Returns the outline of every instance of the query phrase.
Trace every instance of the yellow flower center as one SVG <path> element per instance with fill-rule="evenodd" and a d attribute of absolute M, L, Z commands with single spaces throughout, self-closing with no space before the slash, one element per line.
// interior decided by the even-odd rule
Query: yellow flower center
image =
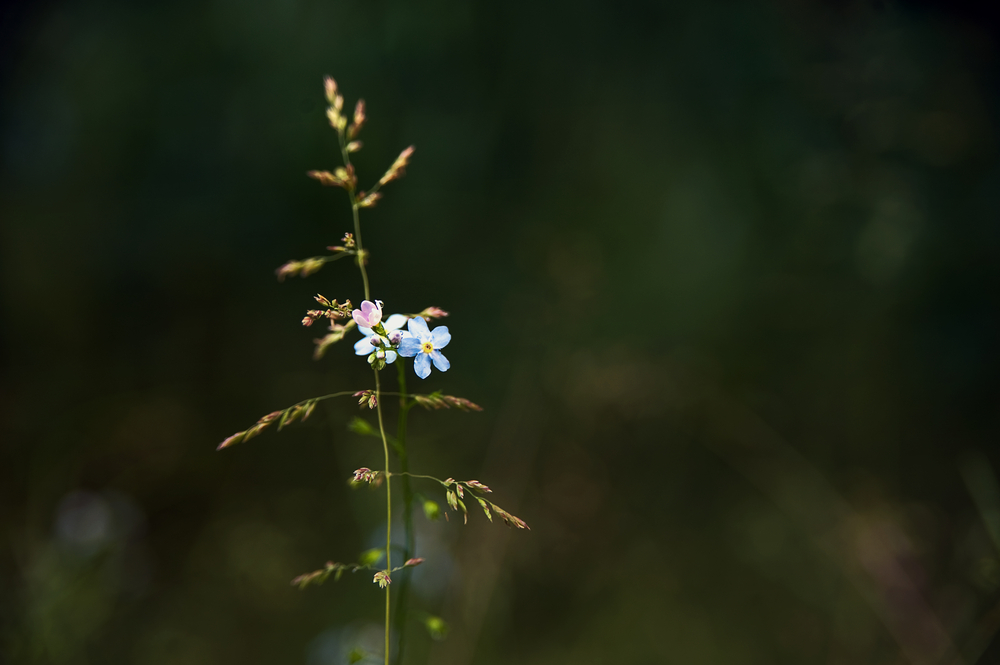
<path fill-rule="evenodd" d="M 429 354 L 433 352 L 434 348 L 432 341 L 427 341 L 422 343 L 421 347 L 421 351 L 424 353 Z"/>

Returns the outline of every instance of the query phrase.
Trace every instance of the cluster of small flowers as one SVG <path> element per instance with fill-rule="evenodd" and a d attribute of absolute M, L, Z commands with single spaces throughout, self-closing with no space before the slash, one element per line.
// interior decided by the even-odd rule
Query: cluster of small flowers
<path fill-rule="evenodd" d="M 346 127 L 348 139 L 355 139 L 366 119 L 365 112 L 365 105 L 363 99 L 359 99 L 356 105 L 352 125 L 347 128 L 348 120 L 341 112 L 343 108 L 344 100 L 334 79 L 330 77 L 324 77 L 324 86 L 326 98 L 330 105 L 327 111 L 327 116 L 332 127 L 342 134 Z M 360 141 L 357 146 L 349 146 L 348 152 L 354 152 L 361 148 Z"/>
<path fill-rule="evenodd" d="M 360 398 L 358 404 L 361 406 L 368 405 L 369 409 L 375 409 L 378 404 L 375 390 L 365 390 L 363 391 L 358 391 L 352 395 Z"/>
<path fill-rule="evenodd" d="M 379 587 L 383 589 L 391 583 L 391 579 L 389 575 L 386 571 L 379 571 L 374 575 L 373 582 L 377 583 Z"/>
<path fill-rule="evenodd" d="M 353 235 L 354 234 L 347 232 L 340 241 L 345 244 L 342 246 L 328 246 L 327 249 L 333 252 L 349 252 L 354 250 L 356 245 Z"/>
<path fill-rule="evenodd" d="M 262 417 L 252 426 L 244 431 L 238 432 L 225 439 L 216 449 L 219 450 L 250 439 L 256 436 L 277 421 L 279 430 L 297 420 L 305 421 L 314 412 L 318 400 L 310 399 L 283 410 L 272 412 Z"/>
<path fill-rule="evenodd" d="M 381 472 L 372 470 L 365 467 L 357 469 L 354 473 L 354 482 L 362 482 L 373 483 L 379 481 L 380 483 Z"/>
<path fill-rule="evenodd" d="M 349 299 L 343 303 L 338 303 L 336 299 L 330 300 L 320 294 L 318 294 L 313 298 L 327 309 L 323 310 L 308 310 L 305 317 L 302 320 L 302 325 L 309 327 L 318 319 L 325 318 L 331 320 L 331 330 L 333 330 L 333 321 L 340 319 L 347 318 L 351 314 L 352 305 Z"/>
<path fill-rule="evenodd" d="M 381 369 L 395 361 L 398 355 L 404 357 L 414 357 L 414 371 L 422 379 L 430 375 L 432 363 L 439 371 L 448 371 L 451 362 L 439 351 L 449 344 L 451 337 L 447 327 L 439 326 L 432 331 L 428 326 L 424 317 L 420 315 L 410 318 L 401 314 L 392 314 L 383 324 L 383 303 L 377 300 L 373 302 L 365 300 L 360 309 L 352 310 L 352 317 L 364 337 L 354 345 L 356 355 L 367 355 L 369 363 L 376 369 Z M 433 317 L 448 315 L 438 308 L 429 308 L 422 313 L 428 313 Z M 407 331 L 402 330 L 403 325 L 407 325 Z"/>
<path fill-rule="evenodd" d="M 334 186 L 352 190 L 356 187 L 357 178 L 352 164 L 345 167 L 337 167 L 334 172 L 314 170 L 307 172 L 308 177 L 318 180 L 322 184 L 326 186 Z"/>

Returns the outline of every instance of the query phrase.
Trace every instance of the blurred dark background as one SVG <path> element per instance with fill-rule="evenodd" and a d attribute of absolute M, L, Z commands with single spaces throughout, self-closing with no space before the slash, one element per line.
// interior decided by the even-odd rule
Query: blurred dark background
<path fill-rule="evenodd" d="M 338 166 L 335 135 L 324 118 L 322 75 L 336 76 L 350 105 L 364 96 L 370 118 L 356 162 L 365 182 L 374 181 L 405 145 L 418 147 L 410 170 L 363 219 L 375 296 L 392 312 L 439 306 L 450 311 L 452 370 L 419 384 L 482 403 L 484 413 L 414 412 L 411 421 L 413 470 L 487 482 L 498 503 L 527 520 L 533 531 L 511 532 L 474 514 L 468 524 L 419 521 L 419 555 L 407 663 L 719 663 L 1000 663 L 1000 490 L 998 484 L 1000 186 L 997 17 L 970 2 L 412 2 L 51 0 L 3 6 L 0 77 L 0 662 L 71 664 L 342 663 L 349 648 L 379 643 L 382 595 L 364 573 L 300 593 L 288 580 L 329 560 L 345 561 L 378 544 L 383 495 L 351 490 L 345 480 L 357 466 L 381 467 L 381 446 L 346 427 L 359 412 L 353 401 L 328 402 L 306 423 L 215 453 L 217 442 L 268 412 L 314 395 L 370 386 L 368 367 L 343 342 L 317 363 L 310 358 L 316 330 L 298 324 L 314 293 L 361 301 L 358 271 L 342 261 L 305 280 L 275 281 L 275 267 L 321 253 L 351 227 L 345 196 L 305 178 L 305 171 Z M 446 618 L 452 633 L 435 643 L 417 622 L 423 611 Z"/>

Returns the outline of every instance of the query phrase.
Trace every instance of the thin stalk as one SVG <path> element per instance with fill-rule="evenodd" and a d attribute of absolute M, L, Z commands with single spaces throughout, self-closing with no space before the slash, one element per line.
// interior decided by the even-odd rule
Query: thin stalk
<path fill-rule="evenodd" d="M 399 402 L 399 411 L 397 429 L 397 440 L 401 452 L 400 457 L 401 470 L 404 474 L 408 474 L 408 454 L 406 444 L 406 439 L 408 412 L 413 405 L 407 403 L 408 396 L 404 366 L 401 362 L 398 366 Z M 416 557 L 415 546 L 415 536 L 412 520 L 412 502 L 413 496 L 408 476 L 403 475 L 404 520 L 407 551 L 409 557 Z"/>
<path fill-rule="evenodd" d="M 375 394 L 380 433 L 383 445 L 385 469 L 385 480 L 387 495 L 386 520 L 386 571 L 391 571 L 391 523 L 392 519 L 391 484 L 391 474 L 389 470 L 389 456 L 388 443 L 384 428 L 382 410 L 379 371 L 374 370 L 376 388 Z M 357 261 L 363 280 L 365 300 L 370 300 L 370 290 L 361 235 L 358 201 L 354 187 L 349 187 L 348 192 L 352 210 Z M 391 616 L 390 588 L 388 584 L 385 588 L 386 597 L 385 611 L 384 664 L 390 665 L 390 638 Z M 346 169 L 350 166 L 349 154 L 346 148 L 343 131 L 337 131 L 343 161 Z"/>
<path fill-rule="evenodd" d="M 383 444 L 384 458 L 386 472 L 385 479 L 387 494 L 387 508 L 386 513 L 387 517 L 386 534 L 386 571 L 392 570 L 391 559 L 391 523 L 392 519 L 391 498 L 391 475 L 389 471 L 389 452 L 388 443 L 384 428 L 380 395 L 380 382 L 378 370 L 374 370 L 376 387 L 377 411 L 380 431 Z M 385 646 L 384 661 L 385 665 L 389 665 L 390 659 L 390 585 L 386 585 L 385 590 L 386 595 L 385 614 Z"/>
<path fill-rule="evenodd" d="M 358 205 L 356 199 L 353 189 L 350 193 L 355 234 L 355 240 L 357 251 L 357 260 L 363 279 L 365 296 L 365 300 L 370 300 L 370 294 L 369 283 L 365 263 L 365 256 L 362 245 Z"/>
<path fill-rule="evenodd" d="M 399 407 L 396 448 L 403 474 L 408 474 L 408 456 L 406 446 L 406 432 L 408 411 L 413 406 L 407 403 L 408 398 L 404 365 L 401 362 L 398 366 Z M 413 527 L 412 510 L 413 493 L 408 475 L 402 475 L 402 484 L 404 503 L 404 527 L 406 544 L 404 554 L 406 560 L 415 557 L 415 535 Z M 397 602 L 396 623 L 399 635 L 396 664 L 400 665 L 402 658 L 407 621 L 410 580 L 408 575 L 401 586 Z"/>
<path fill-rule="evenodd" d="M 348 192 L 352 208 L 352 212 L 354 228 L 354 236 L 356 247 L 357 262 L 363 279 L 365 296 L 365 300 L 370 300 L 370 293 L 369 282 L 365 265 L 365 257 L 363 249 L 360 226 L 358 202 L 355 190 L 352 185 L 348 185 Z M 349 168 L 351 164 L 343 130 L 338 130 L 338 139 L 342 157 L 345 168 Z"/>

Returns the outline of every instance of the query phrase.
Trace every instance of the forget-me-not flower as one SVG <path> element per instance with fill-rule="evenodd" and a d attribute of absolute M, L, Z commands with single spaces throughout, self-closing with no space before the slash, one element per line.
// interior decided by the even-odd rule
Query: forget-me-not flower
<path fill-rule="evenodd" d="M 451 362 L 438 350 L 446 346 L 450 341 L 451 337 L 446 326 L 438 326 L 432 332 L 428 327 L 424 318 L 417 316 L 408 321 L 409 336 L 401 340 L 398 349 L 399 356 L 408 357 L 415 357 L 414 364 L 414 369 L 417 375 L 424 380 L 431 374 L 431 362 L 440 371 L 448 371 Z"/>
<path fill-rule="evenodd" d="M 365 336 L 354 344 L 354 350 L 357 356 L 367 356 L 377 349 L 371 342 L 375 333 L 371 328 L 358 325 L 358 330 Z M 390 334 L 402 328 L 407 323 L 407 316 L 400 314 L 393 314 L 385 321 L 382 324 L 386 332 Z M 396 351 L 387 348 L 385 351 L 385 360 L 388 365 L 394 362 L 397 356 Z M 404 339 L 408 333 L 403 332 Z M 381 344 L 384 345 L 385 341 Z"/>

